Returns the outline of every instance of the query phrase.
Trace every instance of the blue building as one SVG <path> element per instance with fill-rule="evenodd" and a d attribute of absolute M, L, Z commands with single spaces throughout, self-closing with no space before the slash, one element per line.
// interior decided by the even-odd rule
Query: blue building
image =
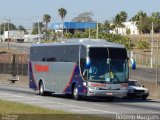
<path fill-rule="evenodd" d="M 93 29 L 96 28 L 96 23 L 94 22 L 64 22 L 64 32 L 68 32 L 73 33 L 77 30 L 84 31 L 85 29 L 89 29 L 89 28 Z M 50 28 L 51 26 L 51 30 L 52 29 L 56 31 L 61 30 L 62 30 L 62 23 L 55 23 L 51 24 Z"/>

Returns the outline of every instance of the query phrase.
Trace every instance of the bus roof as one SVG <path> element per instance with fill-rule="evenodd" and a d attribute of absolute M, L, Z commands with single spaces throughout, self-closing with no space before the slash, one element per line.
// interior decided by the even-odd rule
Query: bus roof
<path fill-rule="evenodd" d="M 102 39 L 94 39 L 84 38 L 81 38 L 77 39 L 67 39 L 66 41 L 62 42 L 48 43 L 38 44 L 34 44 L 30 47 L 39 46 L 52 46 L 67 45 L 82 45 L 88 47 L 107 47 L 122 48 L 126 48 L 122 45 L 117 43 L 111 42 L 106 41 L 108 40 Z"/>

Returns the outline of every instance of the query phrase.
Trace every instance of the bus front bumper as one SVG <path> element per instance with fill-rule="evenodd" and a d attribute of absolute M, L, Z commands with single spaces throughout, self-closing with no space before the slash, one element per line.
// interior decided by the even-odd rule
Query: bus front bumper
<path fill-rule="evenodd" d="M 100 96 L 105 97 L 126 97 L 127 95 L 127 90 L 88 90 L 87 95 L 88 96 L 89 96 L 93 97 L 91 96 L 96 97 L 102 97 Z"/>

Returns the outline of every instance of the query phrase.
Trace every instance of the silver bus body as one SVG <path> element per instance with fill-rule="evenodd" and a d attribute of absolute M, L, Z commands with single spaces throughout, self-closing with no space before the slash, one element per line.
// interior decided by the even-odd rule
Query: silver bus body
<path fill-rule="evenodd" d="M 51 92 L 57 94 L 73 94 L 75 86 L 77 88 L 79 97 L 80 96 L 106 97 L 123 97 L 127 95 L 128 77 L 128 61 L 126 49 L 124 46 L 116 43 L 108 42 L 106 40 L 96 39 L 70 39 L 65 42 L 61 43 L 45 44 L 39 44 L 33 45 L 30 49 L 29 72 L 29 87 L 35 90 L 39 90 L 40 82 L 42 82 L 44 86 L 44 91 Z M 111 64 L 114 64 L 118 66 L 117 70 L 120 70 L 117 72 L 112 72 L 115 71 L 111 69 Z M 90 68 L 85 68 L 87 65 L 87 57 L 90 61 Z M 93 68 L 91 67 L 93 63 Z"/>

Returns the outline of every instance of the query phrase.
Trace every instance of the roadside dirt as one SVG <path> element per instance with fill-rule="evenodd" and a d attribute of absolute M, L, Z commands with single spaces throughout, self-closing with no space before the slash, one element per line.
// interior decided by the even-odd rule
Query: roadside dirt
<path fill-rule="evenodd" d="M 0 84 L 5 84 L 19 86 L 24 87 L 28 87 L 29 79 L 28 81 L 28 76 L 23 76 L 19 75 L 16 77 L 19 77 L 19 81 L 16 81 L 15 84 L 11 83 L 11 81 L 7 80 L 8 77 L 12 77 L 12 75 L 8 74 L 0 74 Z"/>

